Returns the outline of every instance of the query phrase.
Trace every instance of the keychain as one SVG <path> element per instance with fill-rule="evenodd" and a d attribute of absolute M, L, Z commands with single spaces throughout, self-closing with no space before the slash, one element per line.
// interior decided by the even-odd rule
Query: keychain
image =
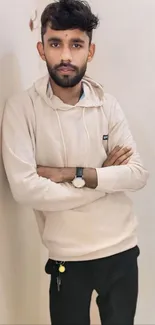
<path fill-rule="evenodd" d="M 60 273 L 64 273 L 66 270 L 65 266 L 63 266 L 65 265 L 61 263 L 59 266 L 59 271 Z"/>
<path fill-rule="evenodd" d="M 57 265 L 58 263 L 58 269 L 57 284 L 58 291 L 59 293 L 61 288 L 62 282 L 62 276 L 61 276 L 64 272 L 65 274 L 66 269 L 65 264 L 64 266 L 65 262 L 56 262 Z"/>

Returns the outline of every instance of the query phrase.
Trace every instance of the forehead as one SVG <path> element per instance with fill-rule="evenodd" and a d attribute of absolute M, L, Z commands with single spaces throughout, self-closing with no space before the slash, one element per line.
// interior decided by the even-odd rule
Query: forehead
<path fill-rule="evenodd" d="M 78 29 L 68 30 L 54 30 L 49 27 L 48 26 L 46 32 L 44 36 L 44 40 L 47 41 L 51 38 L 58 38 L 62 40 L 63 41 L 70 41 L 76 39 L 80 39 L 84 41 L 84 42 L 88 42 L 89 40 L 89 38 L 86 32 L 82 31 Z"/>

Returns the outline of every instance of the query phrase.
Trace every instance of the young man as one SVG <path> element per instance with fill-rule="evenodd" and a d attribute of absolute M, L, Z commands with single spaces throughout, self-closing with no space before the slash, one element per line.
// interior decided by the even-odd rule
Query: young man
<path fill-rule="evenodd" d="M 95 289 L 98 295 L 97 299 L 102 325 L 132 325 L 134 321 L 138 289 L 138 280 L 137 259 L 139 252 L 136 233 L 137 223 L 131 201 L 126 195 L 126 191 L 136 191 L 145 186 L 148 175 L 142 164 L 127 123 L 119 104 L 112 96 L 104 93 L 102 86 L 93 80 L 85 76 L 87 65 L 93 58 L 95 49 L 92 39 L 93 30 L 98 26 L 98 18 L 92 13 L 88 4 L 79 0 L 60 0 L 47 6 L 42 14 L 41 21 L 42 25 L 41 29 L 42 39 L 37 45 L 40 56 L 47 63 L 48 75 L 36 82 L 32 88 L 23 93 L 8 100 L 4 114 L 3 127 L 3 158 L 7 175 L 14 198 L 20 203 L 26 204 L 34 209 L 37 217 L 39 228 L 43 242 L 49 250 L 49 259 L 46 266 L 46 273 L 51 274 L 50 297 L 50 310 L 52 325 L 86 325 L 90 324 L 89 310 L 92 293 Z"/>

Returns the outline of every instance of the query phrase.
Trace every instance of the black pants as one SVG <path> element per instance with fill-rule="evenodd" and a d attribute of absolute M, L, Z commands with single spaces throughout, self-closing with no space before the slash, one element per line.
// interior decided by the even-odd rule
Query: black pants
<path fill-rule="evenodd" d="M 69 262 L 65 263 L 66 269 L 65 273 L 62 274 L 61 279 L 62 282 L 60 291 L 58 291 L 57 283 L 58 271 L 58 266 L 55 261 L 49 260 L 46 265 L 46 273 L 51 274 L 50 295 L 50 312 L 52 325 L 90 325 L 90 305 L 92 293 L 95 289 L 98 295 L 97 301 L 102 325 L 133 325 L 137 302 L 138 286 L 138 275 L 137 258 L 139 254 L 139 249 L 136 245 L 134 248 L 119 254 L 109 257 L 97 260 L 77 262 Z"/>

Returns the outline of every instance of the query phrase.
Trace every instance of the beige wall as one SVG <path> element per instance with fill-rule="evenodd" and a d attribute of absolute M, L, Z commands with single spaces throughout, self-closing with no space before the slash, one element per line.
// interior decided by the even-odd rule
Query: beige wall
<path fill-rule="evenodd" d="M 106 91 L 113 93 L 118 99 L 122 105 L 129 121 L 143 159 L 151 174 L 148 187 L 143 191 L 134 195 L 135 207 L 140 220 L 139 237 L 141 247 L 140 268 L 140 293 L 136 324 L 155 324 L 154 302 L 155 298 L 155 276 L 154 234 L 155 226 L 154 216 L 155 208 L 154 192 L 155 174 L 154 166 L 155 156 L 155 149 L 153 142 L 155 124 L 154 99 L 155 80 L 154 76 L 155 64 L 155 45 L 154 41 L 155 19 L 155 0 L 91 0 L 92 7 L 101 16 L 101 25 L 95 36 L 97 47 L 96 57 L 89 70 L 92 75 L 104 84 Z M 49 323 L 48 306 L 48 278 L 44 273 L 44 264 L 46 260 L 46 250 L 42 247 L 33 213 L 27 209 L 16 204 L 12 198 L 8 186 L 1 161 L 0 162 L 0 265 L 0 324 L 45 324 Z M 0 115 L 1 119 L 5 99 L 13 93 L 27 87 L 44 72 L 43 66 L 38 57 L 35 47 L 38 37 L 38 30 L 31 33 L 28 27 L 29 18 L 37 6 L 40 12 L 45 5 L 51 1 L 43 0 L 0 0 Z M 99 323 L 97 310 L 94 303 L 91 311 L 93 324 Z"/>
<path fill-rule="evenodd" d="M 48 314 L 48 306 L 46 303 L 47 298 L 43 300 L 42 286 L 44 282 L 44 274 L 42 256 L 44 255 L 35 220 L 33 213 L 27 209 L 16 204 L 11 196 L 1 162 L 0 167 L 0 324 L 37 324 L 45 322 L 45 316 L 43 320 L 41 305 L 44 310 L 44 314 Z M 5 100 L 11 94 L 29 86 L 40 75 L 39 66 L 39 60 L 35 47 L 38 37 L 38 32 L 31 33 L 28 25 L 30 16 L 36 7 L 35 1 L 29 0 L 1 0 L 0 3 L 0 81 L 0 116 L 1 116 Z"/>

